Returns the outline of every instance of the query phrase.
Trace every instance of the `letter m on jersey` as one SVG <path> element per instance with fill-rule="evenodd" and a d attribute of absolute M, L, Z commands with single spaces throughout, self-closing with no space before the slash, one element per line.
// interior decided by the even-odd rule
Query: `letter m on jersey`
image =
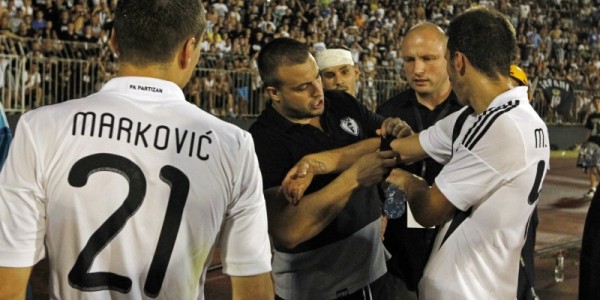
<path fill-rule="evenodd" d="M 543 129 L 539 128 L 538 128 L 534 130 L 535 144 L 535 148 L 543 148 L 547 147 L 545 139 L 546 139 L 545 136 Z"/>

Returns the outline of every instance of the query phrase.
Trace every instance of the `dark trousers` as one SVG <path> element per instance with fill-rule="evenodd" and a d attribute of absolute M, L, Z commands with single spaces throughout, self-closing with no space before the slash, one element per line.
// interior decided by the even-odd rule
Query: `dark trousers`
<path fill-rule="evenodd" d="M 368 285 L 351 294 L 341 295 L 334 300 L 386 300 L 390 299 L 390 292 L 387 277 L 391 275 L 385 274 Z M 276 300 L 286 300 L 276 295 Z"/>
<path fill-rule="evenodd" d="M 539 223 L 537 207 L 533 211 L 529 225 L 526 240 L 521 252 L 521 256 L 524 262 L 524 268 L 519 261 L 519 272 L 518 279 L 517 298 L 519 300 L 529 300 L 534 298 L 531 290 L 535 281 L 534 255 L 536 236 L 536 230 Z"/>
<path fill-rule="evenodd" d="M 582 240 L 580 259 L 579 290 L 579 300 L 598 299 L 600 292 L 600 205 L 600 192 L 596 192 L 590 205 L 586 218 Z"/>

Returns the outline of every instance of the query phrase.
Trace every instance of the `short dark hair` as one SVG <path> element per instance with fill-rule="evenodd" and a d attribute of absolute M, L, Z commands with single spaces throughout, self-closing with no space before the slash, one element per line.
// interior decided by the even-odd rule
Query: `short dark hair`
<path fill-rule="evenodd" d="M 258 67 L 260 76 L 265 86 L 271 86 L 277 88 L 281 87 L 281 82 L 277 76 L 278 67 L 301 64 L 307 61 L 310 53 L 307 45 L 291 38 L 277 38 L 265 45 L 260 52 L 257 59 Z"/>
<path fill-rule="evenodd" d="M 137 65 L 145 65 L 157 63 L 165 63 L 169 61 L 184 41 L 193 35 L 198 42 L 206 27 L 205 13 L 200 0 L 120 0 L 116 6 L 114 25 L 119 52 L 120 60 Z"/>
<path fill-rule="evenodd" d="M 448 37 L 447 47 L 450 54 L 450 59 L 453 60 L 453 55 L 456 51 L 463 53 L 474 67 L 487 76 L 494 79 L 498 79 L 498 74 L 509 76 L 510 66 L 514 50 L 516 46 L 516 39 L 514 29 L 507 17 L 496 10 L 485 6 L 477 6 L 467 10 L 453 19 L 450 24 L 446 33 Z"/>

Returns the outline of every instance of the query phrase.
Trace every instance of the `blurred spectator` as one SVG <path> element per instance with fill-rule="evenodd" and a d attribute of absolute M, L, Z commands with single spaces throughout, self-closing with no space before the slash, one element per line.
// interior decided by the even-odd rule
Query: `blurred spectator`
<path fill-rule="evenodd" d="M 75 30 L 75 24 L 72 22 L 68 22 L 67 25 L 66 30 L 61 30 L 60 34 L 59 35 L 59 39 L 66 41 L 77 41 L 81 38 L 80 37 Z"/>
<path fill-rule="evenodd" d="M 23 5 L 21 7 L 25 15 L 32 16 L 33 16 L 35 8 L 34 10 L 34 8 L 31 0 L 24 0 L 23 3 Z"/>
<path fill-rule="evenodd" d="M 46 25 L 41 34 L 41 37 L 45 39 L 51 39 L 49 40 L 58 39 L 58 36 L 55 30 L 54 29 L 54 25 L 53 21 L 48 20 L 46 23 Z"/>
<path fill-rule="evenodd" d="M 37 10 L 35 14 L 35 18 L 36 19 L 32 20 L 32 28 L 36 31 L 40 32 L 44 30 L 46 27 L 47 22 L 44 16 L 44 11 L 42 10 Z"/>
<path fill-rule="evenodd" d="M 200 76 L 193 76 L 191 80 L 186 86 L 184 89 L 184 93 L 188 101 L 195 104 L 197 106 L 201 108 L 202 108 L 201 99 L 202 101 L 201 92 L 202 84 Z"/>
<path fill-rule="evenodd" d="M 91 18 L 88 24 L 91 28 L 92 32 L 94 36 L 99 37 L 102 30 L 103 26 L 100 21 L 100 17 L 99 13 L 95 13 L 91 15 Z"/>
<path fill-rule="evenodd" d="M 208 103 L 207 107 L 200 107 L 212 114 L 217 114 L 217 111 L 215 107 L 215 92 L 217 87 L 216 85 L 215 72 L 216 71 L 212 70 L 202 77 L 201 94 L 201 98 Z"/>
<path fill-rule="evenodd" d="M 37 62 L 31 62 L 29 65 L 29 70 L 25 70 L 22 75 L 22 80 L 24 87 L 25 105 L 33 108 L 41 106 L 42 88 L 41 82 L 42 82 L 41 76 Z"/>
<path fill-rule="evenodd" d="M 225 4 L 223 0 L 218 0 L 216 3 L 212 4 L 212 8 L 216 11 L 220 18 L 224 18 L 227 13 L 228 13 L 229 9 L 227 5 L 228 4 Z"/>
<path fill-rule="evenodd" d="M 10 69 L 9 67 L 11 63 L 9 59 L 2 56 L 0 56 L 0 96 L 3 100 L 3 107 L 10 107 L 11 103 L 11 91 L 8 82 L 10 74 L 8 74 Z M 4 48 L 3 46 L 0 47 Z"/>
<path fill-rule="evenodd" d="M 215 114 L 219 116 L 225 116 L 226 114 L 230 116 L 235 116 L 233 109 L 233 95 L 231 79 L 230 80 L 229 74 L 222 70 L 217 74 L 215 85 L 215 104 L 214 108 L 215 110 Z"/>
<path fill-rule="evenodd" d="M 248 114 L 249 104 L 250 99 L 249 96 L 252 77 L 250 70 L 249 62 L 247 58 L 238 58 L 234 60 L 234 70 L 237 71 L 230 74 L 233 78 L 233 87 L 235 94 L 235 96 L 231 114 L 229 115 L 233 116 L 240 115 L 244 115 Z"/>
<path fill-rule="evenodd" d="M 83 33 L 83 35 L 79 37 L 79 41 L 83 42 L 92 43 L 97 43 L 98 41 L 98 37 L 94 35 L 93 30 L 91 25 L 85 25 Z"/>
<path fill-rule="evenodd" d="M 29 38 L 27 37 L 31 38 L 34 36 L 34 32 L 32 28 L 26 23 L 28 22 L 21 22 L 16 32 L 16 35 L 20 36 L 18 37 Z M 28 17 L 27 15 L 26 18 Z"/>
<path fill-rule="evenodd" d="M 335 47 L 346 47 L 350 49 L 355 63 L 368 73 L 364 74 L 362 87 L 373 86 L 373 81 L 385 81 L 387 89 L 397 89 L 393 82 L 404 82 L 401 54 L 398 47 L 406 30 L 417 23 L 426 20 L 445 28 L 453 16 L 474 4 L 494 5 L 508 16 L 517 30 L 520 65 L 524 67 L 532 80 L 560 75 L 576 83 L 576 89 L 593 91 L 600 83 L 600 12 L 595 1 L 552 1 L 506 0 L 492 1 L 484 0 L 394 1 L 388 0 L 370 1 L 330 0 L 324 1 L 268 0 L 205 0 L 208 23 L 206 37 L 201 46 L 207 57 L 201 59 L 201 67 L 216 68 L 234 64 L 238 56 L 249 57 L 258 52 L 264 44 L 275 37 L 290 37 L 309 44 L 314 51 Z M 43 55 L 65 58 L 85 58 L 96 55 L 104 62 L 112 62 L 115 58 L 106 46 L 116 0 L 0 0 L 0 31 L 14 33 L 14 36 L 96 43 L 99 50 L 73 51 L 71 44 L 47 43 L 53 47 L 44 47 Z M 10 47 L 17 50 L 31 51 L 30 41 L 23 41 L 26 45 Z M 543 106 L 545 102 L 541 101 L 535 105 Z"/>
<path fill-rule="evenodd" d="M 8 16 L 8 20 L 9 24 L 8 25 L 11 32 L 15 33 L 17 32 L 20 25 L 23 21 L 24 14 L 22 9 L 21 8 L 17 8 L 14 13 L 9 12 Z"/>

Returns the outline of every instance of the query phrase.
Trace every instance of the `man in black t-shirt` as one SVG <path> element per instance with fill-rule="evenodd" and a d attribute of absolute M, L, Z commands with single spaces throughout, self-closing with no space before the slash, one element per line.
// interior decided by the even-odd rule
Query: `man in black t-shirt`
<path fill-rule="evenodd" d="M 451 88 L 446 69 L 446 61 L 444 57 L 446 49 L 446 38 L 443 30 L 433 23 L 422 23 L 411 28 L 404 37 L 402 48 L 404 63 L 403 67 L 410 87 L 409 89 L 393 97 L 378 107 L 377 113 L 385 117 L 399 117 L 410 125 L 415 132 L 419 132 L 433 125 L 439 120 L 461 108 Z M 435 228 L 409 228 L 407 222 L 411 210 L 407 209 L 405 214 L 401 218 L 388 220 L 384 243 L 386 247 L 392 254 L 392 259 L 388 261 L 388 270 L 396 280 L 394 285 L 395 299 L 416 299 L 415 292 L 431 250 L 432 243 L 435 237 Z M 427 159 L 408 165 L 401 165 L 400 167 L 423 178 L 431 185 L 443 166 L 432 159 Z"/>
<path fill-rule="evenodd" d="M 378 152 L 379 138 L 375 138 L 377 129 L 382 129 L 393 123 L 373 113 L 346 93 L 334 91 L 323 92 L 318 66 L 306 45 L 293 39 L 282 38 L 274 40 L 263 47 L 258 58 L 259 71 L 270 99 L 266 108 L 249 130 L 253 137 L 264 184 L 270 232 L 274 243 L 273 275 L 278 299 L 349 299 L 366 294 L 372 298 L 386 300 L 390 298 L 386 278 L 386 252 L 380 238 L 380 221 L 381 203 L 375 186 L 382 180 L 388 168 L 395 166 L 395 157 L 391 151 Z M 341 152 L 350 154 L 367 153 L 356 161 L 342 158 L 332 170 L 320 170 L 318 161 L 310 165 L 321 175 L 315 176 L 304 197 L 298 203 L 286 201 L 280 186 L 288 171 L 300 160 L 310 161 L 310 154 L 340 148 Z"/>

